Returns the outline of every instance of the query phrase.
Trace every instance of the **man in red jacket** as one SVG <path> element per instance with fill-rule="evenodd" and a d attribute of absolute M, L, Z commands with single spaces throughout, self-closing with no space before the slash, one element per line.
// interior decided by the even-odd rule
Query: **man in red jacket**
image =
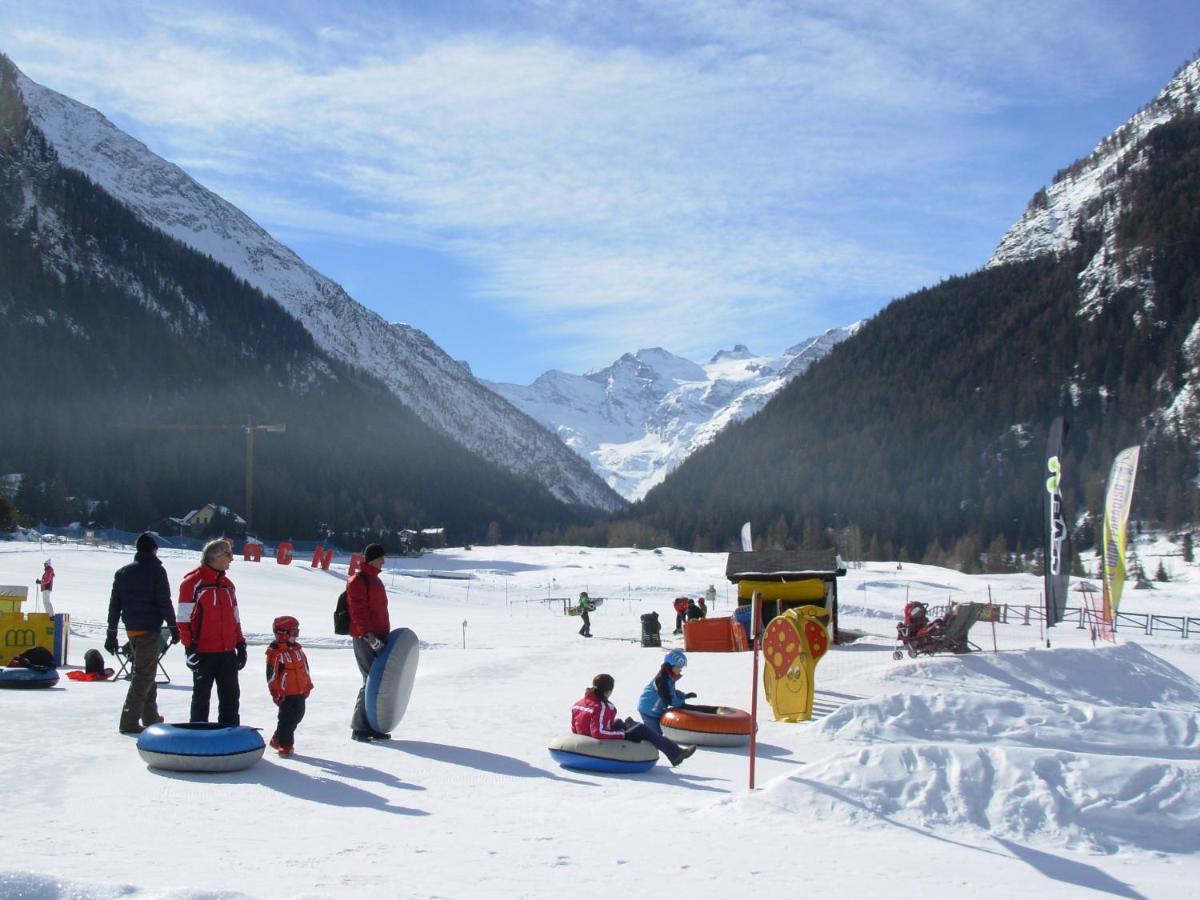
<path fill-rule="evenodd" d="M 240 688 L 237 673 L 246 665 L 247 651 L 240 623 L 235 587 L 226 574 L 232 559 L 232 548 L 228 541 L 219 538 L 204 545 L 202 565 L 188 573 L 180 583 L 177 616 L 181 638 L 187 653 L 186 661 L 193 674 L 193 690 L 190 714 L 190 722 L 208 722 L 212 687 L 215 681 L 218 695 L 218 722 L 225 725 L 240 725 Z"/>
<path fill-rule="evenodd" d="M 369 725 L 365 710 L 365 685 L 370 669 L 390 632 L 387 594 L 379 575 L 385 563 L 385 551 L 380 544 L 371 544 L 364 549 L 364 565 L 347 584 L 346 593 L 355 658 L 363 678 L 363 685 L 359 691 L 351 723 L 353 740 L 365 742 L 390 739 L 390 733 L 376 731 Z"/>

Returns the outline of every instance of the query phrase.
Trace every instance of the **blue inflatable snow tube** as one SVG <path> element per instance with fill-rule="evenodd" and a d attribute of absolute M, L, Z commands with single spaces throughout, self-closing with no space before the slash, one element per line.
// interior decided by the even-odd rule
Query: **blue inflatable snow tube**
<path fill-rule="evenodd" d="M 410 699 L 419 659 L 419 642 L 414 632 L 407 628 L 393 629 L 373 663 L 366 680 L 364 700 L 364 711 L 371 727 L 380 732 L 390 732 L 398 725 L 405 712 Z"/>
<path fill-rule="evenodd" d="M 42 670 L 20 667 L 0 668 L 0 688 L 11 689 L 31 689 L 52 687 L 58 683 L 59 677 L 57 670 L 53 668 Z"/>
<path fill-rule="evenodd" d="M 217 723 L 179 723 L 175 724 L 157 724 L 148 727 L 139 734 L 137 744 L 138 752 L 148 765 L 154 768 L 177 771 L 228 772 L 247 768 L 261 759 L 266 745 L 258 730 L 245 726 L 230 726 Z"/>
<path fill-rule="evenodd" d="M 585 735 L 571 734 L 556 739 L 547 747 L 553 760 L 565 768 L 608 773 L 625 774 L 647 772 L 656 765 L 659 754 L 657 748 L 649 742 L 634 742 L 622 740 L 598 740 Z"/>

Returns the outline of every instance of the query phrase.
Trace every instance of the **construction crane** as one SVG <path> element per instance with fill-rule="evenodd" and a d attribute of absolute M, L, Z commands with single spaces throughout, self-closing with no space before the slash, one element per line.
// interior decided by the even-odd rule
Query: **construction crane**
<path fill-rule="evenodd" d="M 248 415 L 246 424 L 142 423 L 121 423 L 121 427 L 144 429 L 175 430 L 208 430 L 243 431 L 245 435 L 245 517 L 247 532 L 251 530 L 253 507 L 253 466 L 254 436 L 257 431 L 286 433 L 286 424 L 254 424 Z"/>

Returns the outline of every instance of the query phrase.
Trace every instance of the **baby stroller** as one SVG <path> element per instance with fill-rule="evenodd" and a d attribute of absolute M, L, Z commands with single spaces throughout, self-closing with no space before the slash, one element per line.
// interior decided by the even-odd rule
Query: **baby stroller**
<path fill-rule="evenodd" d="M 969 641 L 967 636 L 972 625 L 978 620 L 985 605 L 976 603 L 952 604 L 945 616 L 929 620 L 927 605 L 919 601 L 911 601 L 906 604 L 903 621 L 897 624 L 897 646 L 893 653 L 893 658 L 900 661 L 907 651 L 907 656 L 930 655 L 941 652 L 963 653 L 981 650 L 978 646 Z"/>

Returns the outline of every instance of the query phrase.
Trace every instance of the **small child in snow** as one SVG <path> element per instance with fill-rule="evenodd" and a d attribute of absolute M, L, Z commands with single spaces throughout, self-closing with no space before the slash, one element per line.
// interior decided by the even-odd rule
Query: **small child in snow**
<path fill-rule="evenodd" d="M 695 693 L 682 693 L 676 689 L 675 682 L 682 677 L 682 670 L 687 664 L 687 658 L 683 651 L 675 649 L 667 653 L 658 673 L 644 689 L 638 704 L 638 712 L 647 727 L 658 734 L 662 734 L 660 719 L 669 708 L 686 706 L 686 700 L 696 697 Z"/>
<path fill-rule="evenodd" d="M 305 715 L 306 701 L 313 687 L 306 657 L 300 644 L 296 642 L 299 632 L 299 621 L 290 616 L 281 616 L 274 619 L 273 628 L 276 640 L 269 645 L 266 651 L 266 678 L 273 701 L 279 707 L 277 728 L 269 743 L 284 758 L 294 753 L 294 737 L 296 728 Z"/>

